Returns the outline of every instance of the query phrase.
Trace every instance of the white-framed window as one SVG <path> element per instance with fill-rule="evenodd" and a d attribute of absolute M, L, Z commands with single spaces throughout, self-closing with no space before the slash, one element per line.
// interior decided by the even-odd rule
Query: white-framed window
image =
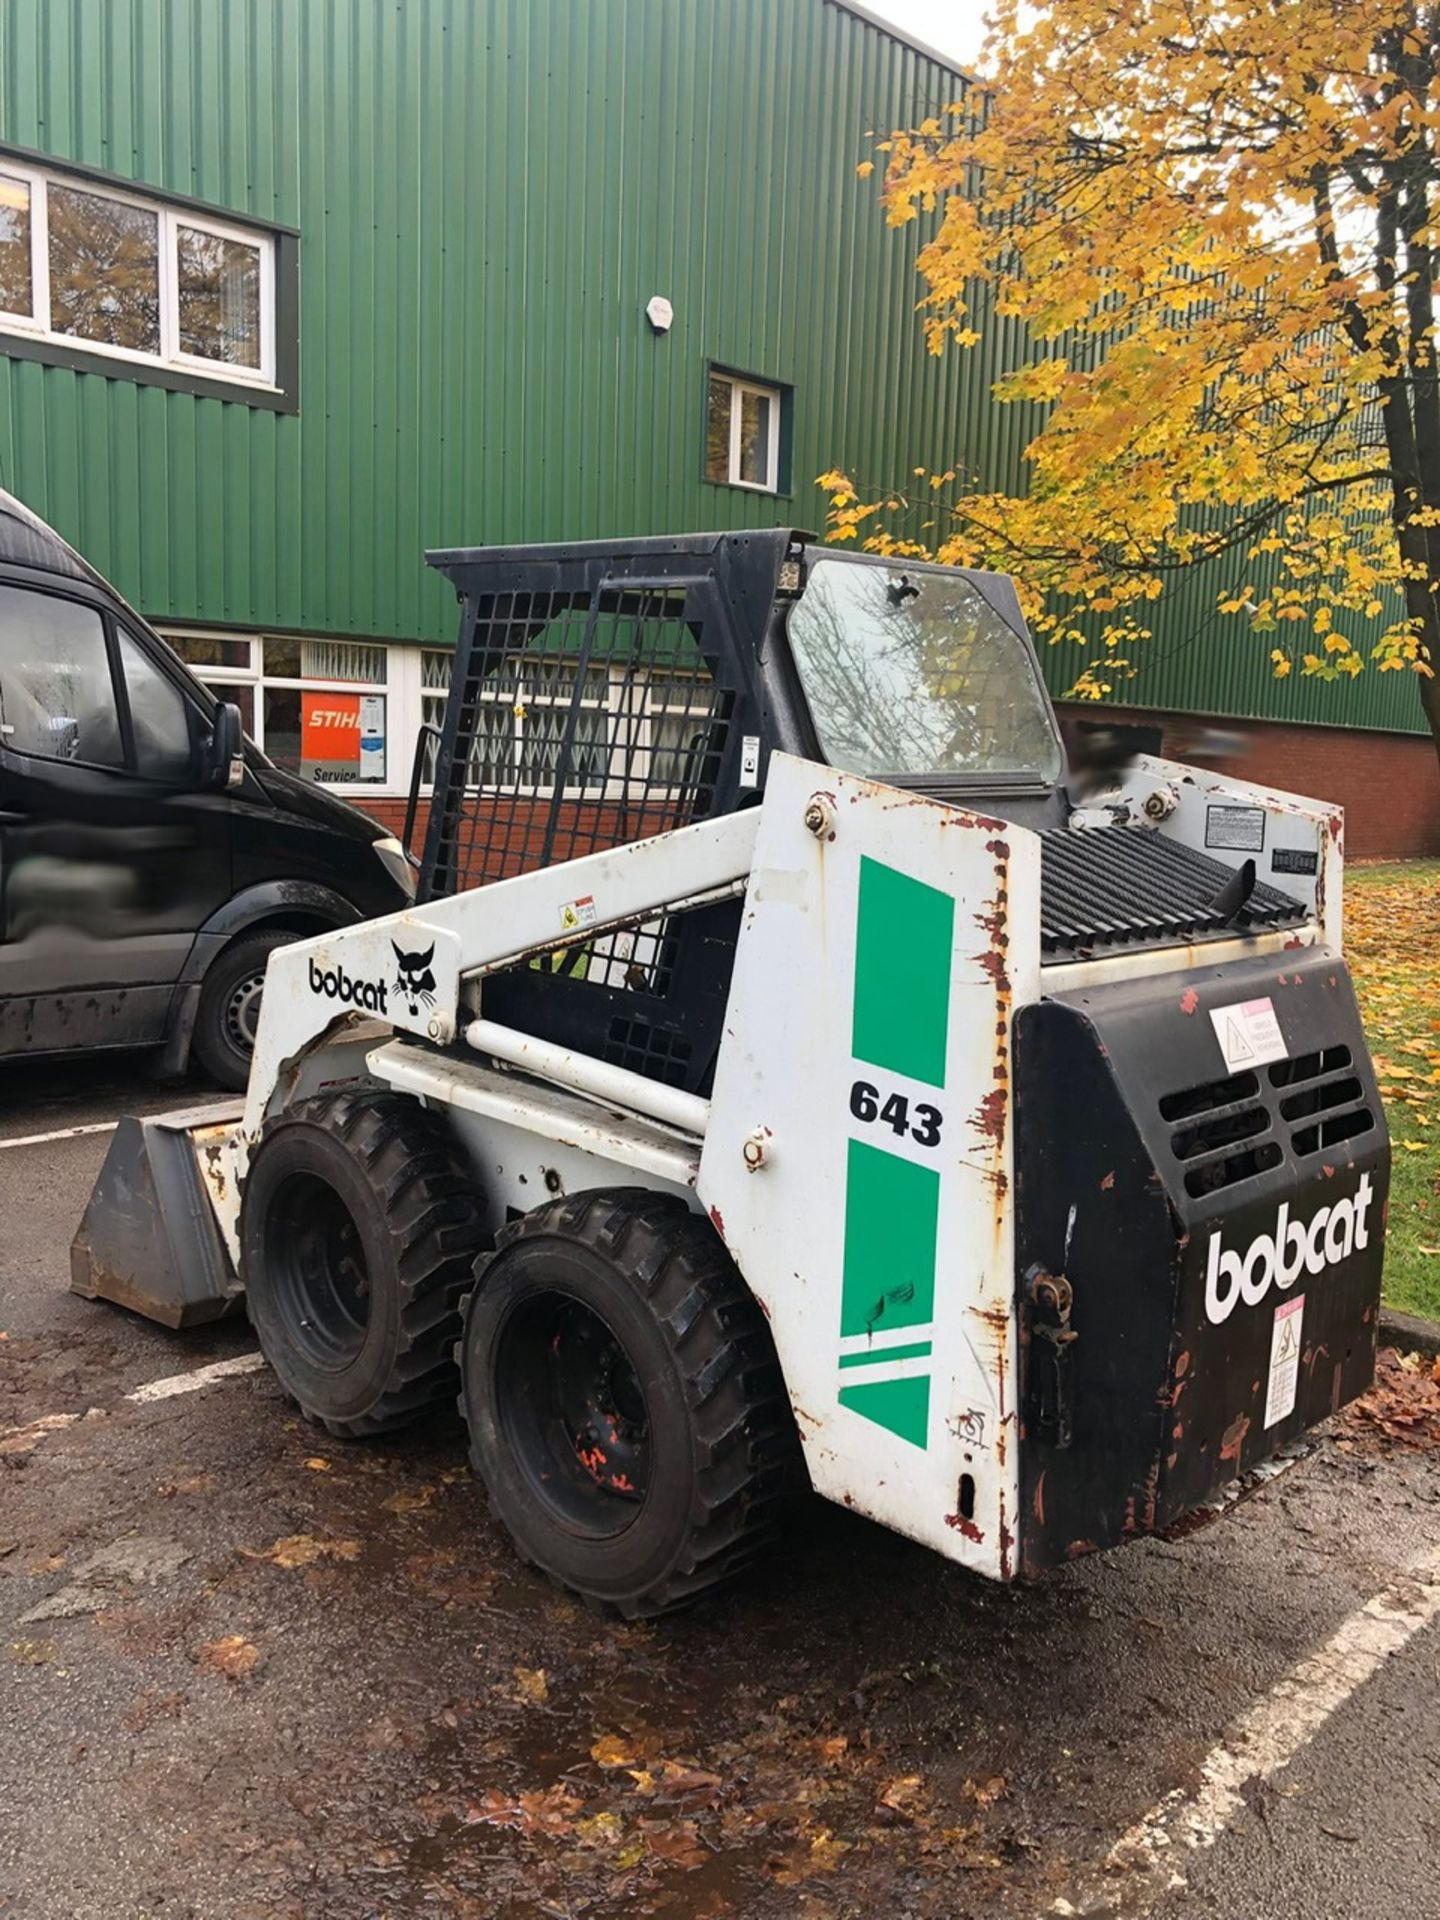
<path fill-rule="evenodd" d="M 780 487 L 780 449 L 783 390 L 713 368 L 708 375 L 706 423 L 706 479 L 717 483 L 776 493 Z"/>
<path fill-rule="evenodd" d="M 287 635 L 164 630 L 164 639 L 216 696 L 239 706 L 246 732 L 274 763 L 318 783 L 371 794 L 404 790 L 410 771 L 406 746 L 414 731 L 404 725 L 405 696 L 399 685 L 401 663 L 419 650 L 372 642 Z"/>
<path fill-rule="evenodd" d="M 633 672 L 616 665 L 592 665 L 585 673 L 565 792 L 599 799 L 623 796 L 629 784 L 653 790 L 682 786 L 692 777 L 696 744 L 712 714 L 713 686 L 702 674 Z M 543 660 L 487 675 L 481 687 L 467 785 L 519 794 L 551 792 L 559 766 L 565 726 L 575 684 L 575 671 L 560 660 Z M 421 648 L 421 720 L 440 729 L 451 683 L 453 656 L 449 650 Z M 427 741 L 424 785 L 433 785 L 435 742 Z"/>
<path fill-rule="evenodd" d="M 121 359 L 165 366 L 243 385 L 272 387 L 275 379 L 275 244 L 273 234 L 90 180 L 17 163 L 0 154 L 0 334 L 18 334 Z"/>

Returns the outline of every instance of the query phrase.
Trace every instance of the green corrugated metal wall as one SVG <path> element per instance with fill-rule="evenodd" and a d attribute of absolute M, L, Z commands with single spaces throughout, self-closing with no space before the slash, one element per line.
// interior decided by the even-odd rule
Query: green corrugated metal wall
<path fill-rule="evenodd" d="M 872 133 L 935 111 L 958 91 L 946 68 L 824 0 L 0 0 L 0 139 L 300 230 L 300 413 L 294 417 L 0 356 L 0 478 L 57 525 L 150 616 L 401 638 L 450 638 L 451 604 L 419 559 L 425 546 L 822 519 L 814 475 L 835 464 L 882 485 L 959 461 L 991 482 L 1014 484 L 1034 413 L 991 404 L 988 385 L 1017 340 L 1003 324 L 973 354 L 926 355 L 915 316 L 917 228 L 891 234 L 855 169 Z M 1336 693 L 1270 681 L 1262 644 L 1246 641 L 1221 673 L 1212 643 L 1190 645 L 1182 612 L 1131 698 L 1222 711 L 1281 711 L 1371 725 L 1410 725 L 1413 692 L 1375 678 Z M 710 359 L 794 386 L 793 497 L 778 501 L 702 481 L 704 365 Z M 642 310 L 654 292 L 675 303 L 674 330 L 654 338 Z M 1063 691 L 1075 662 L 1050 658 L 1052 685 Z"/>

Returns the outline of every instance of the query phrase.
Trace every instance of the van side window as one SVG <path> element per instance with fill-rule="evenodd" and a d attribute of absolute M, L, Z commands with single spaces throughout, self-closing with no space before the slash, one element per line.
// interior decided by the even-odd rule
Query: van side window
<path fill-rule="evenodd" d="M 171 784 L 184 783 L 193 772 L 193 738 L 188 705 L 182 693 L 163 675 L 129 633 L 119 628 L 118 639 L 134 738 L 136 770 L 141 776 Z"/>
<path fill-rule="evenodd" d="M 51 759 L 109 767 L 124 766 L 124 752 L 101 615 L 95 609 L 62 597 L 11 586 L 0 586 L 0 744 L 17 752 Z"/>

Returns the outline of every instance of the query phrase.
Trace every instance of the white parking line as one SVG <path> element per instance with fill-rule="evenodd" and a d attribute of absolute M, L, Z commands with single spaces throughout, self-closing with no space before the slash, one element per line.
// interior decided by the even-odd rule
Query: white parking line
<path fill-rule="evenodd" d="M 1245 1789 L 1282 1771 L 1347 1701 L 1420 1631 L 1440 1617 L 1440 1554 L 1432 1552 L 1346 1619 L 1326 1644 L 1297 1664 L 1238 1720 L 1202 1761 L 1198 1788 L 1176 1790 L 1164 1798 L 1118 1841 L 1105 1860 L 1105 1888 L 1112 1902 L 1129 1913 L 1143 1913 L 1166 1891 L 1186 1884 L 1176 1854 L 1212 1848 L 1245 1805 Z M 1050 1910 L 1068 1916 L 1087 1910 L 1087 1902 L 1060 1899 Z M 1116 1873 L 1134 1871 L 1136 1880 L 1117 1888 Z"/>
<path fill-rule="evenodd" d="M 114 1132 L 119 1121 L 110 1121 L 84 1124 L 69 1128 L 23 1136 L 0 1139 L 0 1150 L 42 1145 L 79 1137 Z"/>
<path fill-rule="evenodd" d="M 202 1390 L 227 1379 L 261 1370 L 266 1365 L 260 1352 L 251 1352 L 176 1375 L 164 1377 L 144 1384 L 124 1396 L 128 1402 L 146 1404 Z"/>
<path fill-rule="evenodd" d="M 159 1378 L 143 1384 L 123 1397 L 127 1402 L 144 1405 L 200 1391 L 233 1378 L 259 1371 L 266 1365 L 259 1351 L 244 1354 L 178 1374 Z M 46 1438 L 77 1423 L 83 1417 L 76 1413 L 49 1414 L 0 1433 L 0 1454 L 31 1452 Z"/>

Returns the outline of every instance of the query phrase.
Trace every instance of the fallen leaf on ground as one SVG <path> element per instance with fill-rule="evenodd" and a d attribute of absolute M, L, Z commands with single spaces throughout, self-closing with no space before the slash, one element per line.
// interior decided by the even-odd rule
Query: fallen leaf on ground
<path fill-rule="evenodd" d="M 640 1823 L 648 1855 L 670 1866 L 692 1871 L 706 1864 L 710 1854 L 699 1844 L 695 1824 L 688 1819 L 665 1823 L 644 1821 Z"/>
<path fill-rule="evenodd" d="M 54 1641 L 24 1640 L 10 1643 L 9 1651 L 11 1659 L 19 1665 L 38 1666 L 46 1664 L 54 1659 L 57 1650 Z"/>
<path fill-rule="evenodd" d="M 924 1782 L 922 1775 L 911 1775 L 897 1778 L 887 1783 L 879 1795 L 879 1804 L 894 1811 L 907 1813 L 913 1811 L 923 1799 Z"/>
<path fill-rule="evenodd" d="M 616 1845 L 623 1837 L 624 1831 L 623 1822 L 617 1814 L 608 1810 L 574 1821 L 574 1834 L 584 1845 L 596 1847 L 610 1847 Z"/>
<path fill-rule="evenodd" d="M 979 1783 L 967 1779 L 962 1788 L 962 1796 L 973 1800 L 975 1804 L 981 1807 L 990 1807 L 1005 1793 L 1006 1782 L 1003 1776 L 993 1776 Z"/>
<path fill-rule="evenodd" d="M 529 1791 L 513 1796 L 495 1788 L 487 1789 L 480 1799 L 467 1807 L 464 1818 L 467 1824 L 485 1824 L 513 1828 L 529 1836 L 541 1835 L 556 1837 L 571 1833 L 575 1817 L 583 1803 L 568 1786 L 560 1785 L 550 1789 Z"/>
<path fill-rule="evenodd" d="M 359 1557 L 361 1549 L 358 1541 L 343 1539 L 322 1539 L 304 1533 L 279 1538 L 268 1549 L 258 1553 L 242 1548 L 250 1558 L 265 1559 L 284 1569 L 291 1570 L 311 1565 L 324 1558 L 354 1561 Z"/>
<path fill-rule="evenodd" d="M 248 1676 L 262 1663 L 263 1657 L 258 1647 L 241 1635 L 231 1635 L 203 1645 L 199 1653 L 199 1664 L 235 1681 Z"/>
<path fill-rule="evenodd" d="M 1440 1448 L 1440 1361 L 1432 1364 L 1419 1356 L 1402 1356 L 1387 1348 L 1377 1354 L 1375 1382 L 1371 1389 L 1348 1408 L 1341 1417 L 1341 1444 L 1351 1449 L 1379 1438 L 1411 1447 Z"/>
<path fill-rule="evenodd" d="M 427 1485 L 418 1489 L 397 1491 L 381 1502 L 383 1510 L 396 1514 L 403 1514 L 422 1510 L 430 1505 L 434 1498 L 436 1490 L 433 1485 Z"/>
<path fill-rule="evenodd" d="M 546 1672 L 542 1669 L 527 1669 L 517 1666 L 513 1672 L 517 1695 L 523 1702 L 539 1705 L 548 1701 L 548 1682 Z"/>
<path fill-rule="evenodd" d="M 302 1464 L 311 1471 L 327 1473 L 332 1470 L 331 1462 L 323 1457 L 307 1457 Z"/>
<path fill-rule="evenodd" d="M 618 1735 L 608 1734 L 599 1737 L 590 1747 L 590 1756 L 599 1765 L 606 1768 L 629 1768 L 640 1756 L 634 1743 Z"/>

